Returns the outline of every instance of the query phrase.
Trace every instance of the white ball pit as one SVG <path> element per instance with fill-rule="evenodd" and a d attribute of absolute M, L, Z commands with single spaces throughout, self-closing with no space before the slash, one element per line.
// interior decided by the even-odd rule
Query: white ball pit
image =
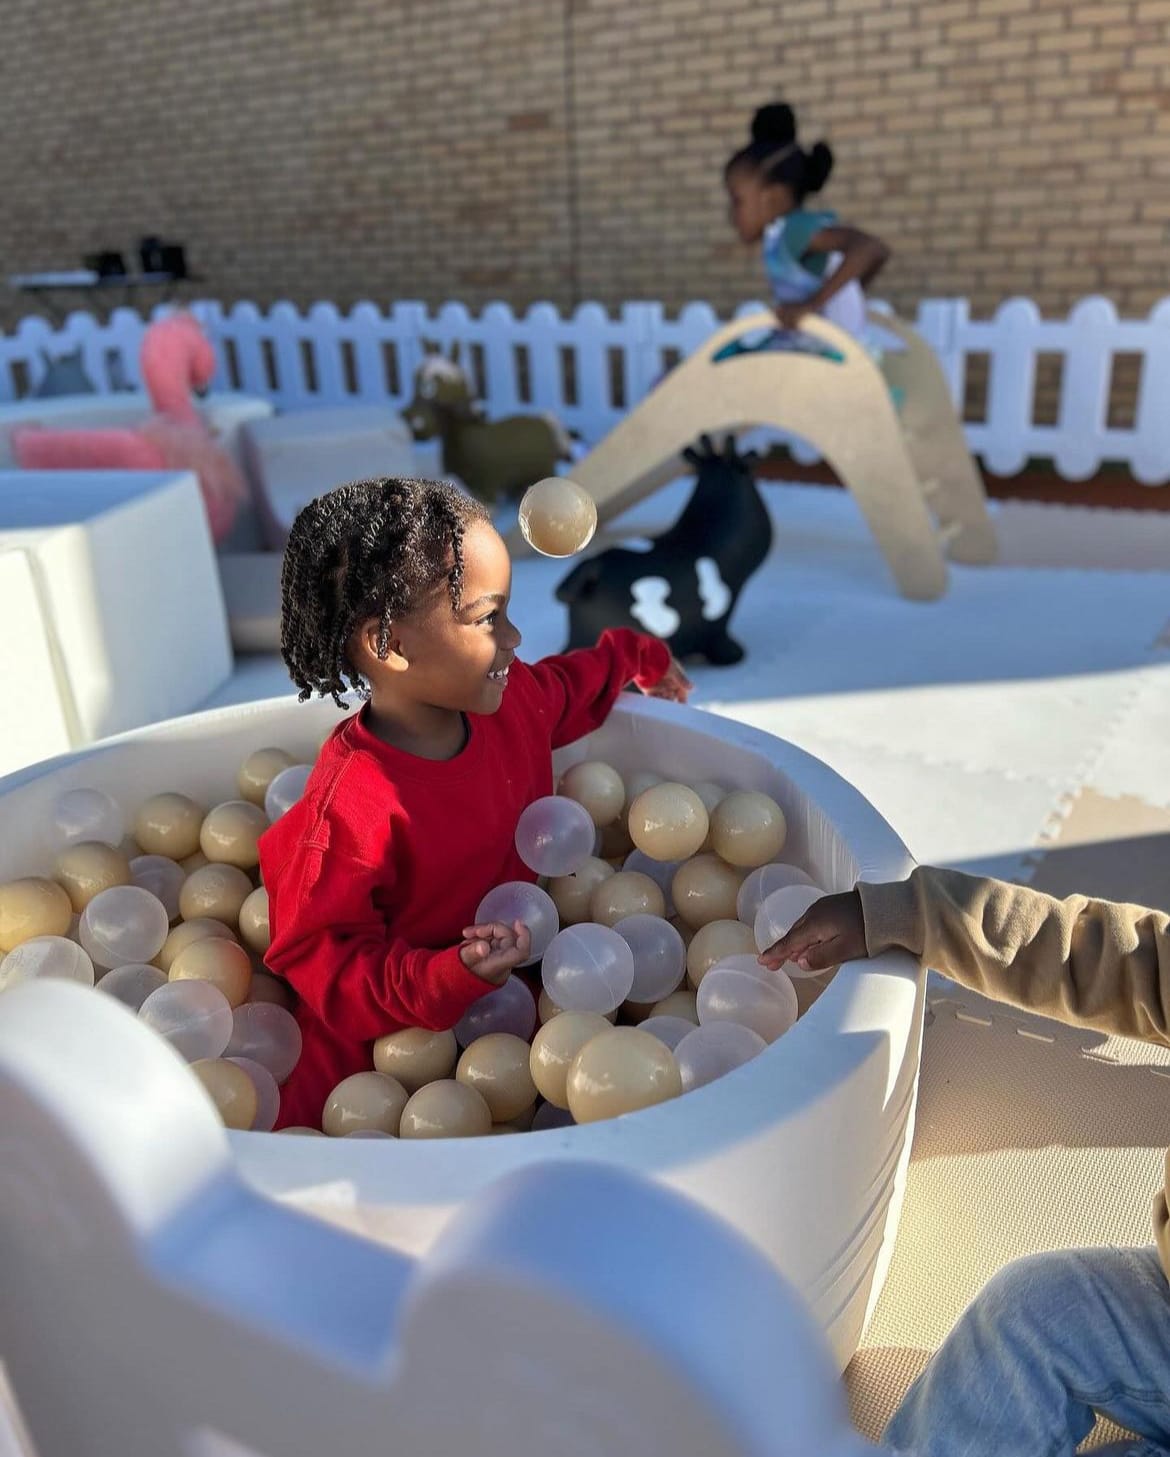
<path fill-rule="evenodd" d="M 851 1356 L 883 1283 L 900 1212 L 916 1091 L 925 979 L 907 956 L 889 955 L 845 966 L 797 1025 L 750 1064 L 692 1094 L 619 1120 L 503 1138 L 441 1142 L 285 1138 L 246 1133 L 229 1135 L 243 1175 L 261 1190 L 410 1254 L 424 1254 L 462 1204 L 510 1170 L 548 1158 L 599 1159 L 652 1176 L 721 1215 L 801 1290 L 827 1334 L 842 1368 Z M 557 772 L 582 759 L 601 759 L 624 771 L 650 766 L 679 780 L 710 779 L 767 792 L 781 804 L 789 825 L 785 856 L 799 861 L 827 891 L 908 875 L 913 863 L 897 836 L 861 795 L 826 766 L 792 745 L 713 714 L 624 697 L 601 731 L 555 756 Z M 275 743 L 307 759 L 339 714 L 331 704 L 273 700 L 157 724 L 0 780 L 0 813 L 8 830 L 0 845 L 0 880 L 43 871 L 51 859 L 52 803 L 64 789 L 91 785 L 119 799 L 128 816 L 149 793 L 177 789 L 210 804 L 229 796 L 238 764 L 255 748 Z"/>

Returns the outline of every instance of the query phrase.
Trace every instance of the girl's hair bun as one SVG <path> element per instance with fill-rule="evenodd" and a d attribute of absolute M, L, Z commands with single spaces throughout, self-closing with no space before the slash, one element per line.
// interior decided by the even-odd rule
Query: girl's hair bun
<path fill-rule="evenodd" d="M 772 103 L 759 108 L 754 115 L 751 126 L 751 135 L 753 142 L 782 146 L 793 142 L 796 137 L 796 119 L 793 109 L 785 103 Z"/>

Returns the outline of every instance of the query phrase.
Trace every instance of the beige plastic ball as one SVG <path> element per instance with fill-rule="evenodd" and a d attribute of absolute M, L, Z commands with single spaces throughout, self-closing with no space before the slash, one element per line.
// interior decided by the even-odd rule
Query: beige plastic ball
<path fill-rule="evenodd" d="M 161 855 L 182 862 L 199 850 L 201 827 L 207 811 L 188 796 L 175 792 L 165 792 L 150 797 L 138 809 L 133 826 L 134 836 L 143 853 Z"/>
<path fill-rule="evenodd" d="M 674 992 L 654 1005 L 651 1015 L 679 1017 L 698 1025 L 698 1017 L 696 995 L 694 991 L 687 988 L 683 988 Z"/>
<path fill-rule="evenodd" d="M 590 1039 L 575 1057 L 569 1070 L 566 1087 L 569 1109 L 578 1124 L 604 1120 L 652 1106 L 679 1096 L 682 1091 L 681 1076 L 673 1054 L 656 1037 L 632 1027 L 612 1028 Z"/>
<path fill-rule="evenodd" d="M 254 888 L 249 876 L 240 868 L 225 864 L 209 864 L 191 874 L 180 889 L 180 914 L 185 922 L 199 917 L 220 920 L 232 928 L 237 928 L 241 909 Z"/>
<path fill-rule="evenodd" d="M 262 808 L 243 800 L 225 802 L 213 808 L 204 819 L 200 834 L 200 848 L 212 863 L 232 865 L 244 870 L 251 870 L 259 864 L 258 840 L 269 827 L 268 817 Z"/>
<path fill-rule="evenodd" d="M 691 986 L 697 989 L 707 971 L 718 962 L 733 955 L 755 955 L 757 951 L 753 929 L 736 920 L 718 919 L 707 923 L 695 931 L 687 952 L 687 978 Z"/>
<path fill-rule="evenodd" d="M 457 1062 L 459 1051 L 455 1033 L 450 1030 L 432 1032 L 422 1028 L 408 1028 L 381 1037 L 373 1045 L 373 1062 L 377 1070 L 393 1077 L 411 1094 L 431 1082 L 450 1078 Z"/>
<path fill-rule="evenodd" d="M 458 1082 L 477 1091 L 487 1104 L 494 1123 L 505 1122 L 518 1116 L 535 1102 L 537 1090 L 529 1068 L 529 1046 L 522 1038 L 506 1033 L 491 1033 L 477 1039 L 465 1049 L 457 1064 L 455 1076 Z"/>
<path fill-rule="evenodd" d="M 597 507 L 591 495 L 575 482 L 565 477 L 550 477 L 539 481 L 525 492 L 519 508 L 519 526 L 524 539 L 540 554 L 556 558 L 564 558 L 583 550 L 595 533 L 598 521 Z"/>
<path fill-rule="evenodd" d="M 195 940 L 178 953 L 171 962 L 168 974 L 170 982 L 188 980 L 206 982 L 218 988 L 233 1008 L 240 1006 L 248 999 L 252 980 L 252 964 L 248 952 L 235 941 L 219 937 L 207 936 Z"/>
<path fill-rule="evenodd" d="M 208 937 L 222 938 L 234 942 L 235 938 L 230 928 L 221 921 L 207 917 L 199 917 L 174 925 L 153 963 L 168 975 L 173 963 L 182 950 L 196 941 Z"/>
<path fill-rule="evenodd" d="M 329 1095 L 322 1116 L 322 1130 L 330 1137 L 341 1137 L 358 1130 L 374 1130 L 393 1135 L 398 1135 L 402 1115 L 408 1100 L 406 1089 L 394 1078 L 378 1071 L 367 1071 L 354 1074 L 340 1082 Z"/>
<path fill-rule="evenodd" d="M 671 893 L 678 917 L 695 930 L 715 920 L 735 920 L 737 915 L 736 908 L 738 891 L 746 872 L 727 864 L 714 854 L 706 853 L 694 857 L 682 864 L 676 872 L 671 887 Z"/>
<path fill-rule="evenodd" d="M 180 863 L 185 872 L 189 875 L 211 863 L 208 858 L 201 850 L 197 850 L 191 855 L 183 859 Z"/>
<path fill-rule="evenodd" d="M 694 790 L 683 784 L 666 782 L 643 791 L 631 804 L 628 821 L 629 833 L 637 848 L 652 859 L 663 861 L 681 861 L 698 852 L 708 832 L 709 820 L 706 808 Z"/>
<path fill-rule="evenodd" d="M 237 786 L 242 799 L 263 808 L 266 791 L 273 778 L 284 769 L 291 767 L 298 761 L 283 749 L 266 746 L 251 753 L 242 764 L 237 774 Z"/>
<path fill-rule="evenodd" d="M 252 1128 L 258 1110 L 258 1096 L 255 1083 L 244 1068 L 224 1059 L 200 1059 L 190 1064 L 190 1069 L 200 1081 L 211 1098 L 226 1127 L 239 1130 L 248 1130 Z"/>
<path fill-rule="evenodd" d="M 68 935 L 74 914 L 70 898 L 65 889 L 51 880 L 39 877 L 28 877 L 0 884 L 0 953 L 6 954 L 22 943 L 36 937 Z"/>
<path fill-rule="evenodd" d="M 615 873 L 613 867 L 604 860 L 590 855 L 577 871 L 570 875 L 551 878 L 546 888 L 557 909 L 561 928 L 590 920 L 590 904 L 595 888 Z"/>
<path fill-rule="evenodd" d="M 253 952 L 262 957 L 269 948 L 271 940 L 269 920 L 269 902 L 267 889 L 261 886 L 249 893 L 242 906 L 239 915 L 239 929 L 242 940 Z"/>
<path fill-rule="evenodd" d="M 295 1136 L 324 1136 L 320 1129 L 315 1129 L 305 1125 L 290 1125 L 281 1129 L 275 1130 L 277 1134 Z"/>
<path fill-rule="evenodd" d="M 64 888 L 70 899 L 74 912 L 80 914 L 94 897 L 104 890 L 117 886 L 130 885 L 133 879 L 128 860 L 122 852 L 101 841 L 83 841 L 69 846 L 57 856 L 54 868 L 54 879 Z"/>
<path fill-rule="evenodd" d="M 662 890 L 649 876 L 637 871 L 620 871 L 600 883 L 594 891 L 590 903 L 590 921 L 612 928 L 620 920 L 636 914 L 646 914 L 661 917 L 665 914 L 665 900 Z"/>
<path fill-rule="evenodd" d="M 787 831 L 785 816 L 777 802 L 769 796 L 756 791 L 734 791 L 723 798 L 713 812 L 711 822 L 711 847 L 727 863 L 747 869 L 755 868 L 773 861 L 785 843 Z"/>
<path fill-rule="evenodd" d="M 586 761 L 573 766 L 561 777 L 559 793 L 580 803 L 586 808 L 597 827 L 602 828 L 617 821 L 624 807 L 626 793 L 624 781 L 616 769 L 602 761 Z"/>
<path fill-rule="evenodd" d="M 536 1088 L 547 1101 L 562 1109 L 568 1108 L 566 1081 L 570 1067 L 581 1048 L 594 1037 L 611 1030 L 611 1023 L 600 1014 L 585 1012 L 566 1012 L 554 1017 L 541 1027 L 534 1038 L 530 1051 L 529 1066 Z"/>
<path fill-rule="evenodd" d="M 412 1095 L 401 1114 L 400 1137 L 413 1139 L 470 1137 L 486 1135 L 490 1132 L 492 1121 L 488 1104 L 476 1089 L 452 1078 L 429 1083 Z"/>

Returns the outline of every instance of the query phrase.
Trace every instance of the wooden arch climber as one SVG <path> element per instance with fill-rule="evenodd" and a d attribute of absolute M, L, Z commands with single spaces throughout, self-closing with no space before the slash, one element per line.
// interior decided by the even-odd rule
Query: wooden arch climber
<path fill-rule="evenodd" d="M 997 547 L 980 477 L 972 461 L 938 361 L 925 341 L 901 321 L 875 313 L 873 322 L 903 340 L 905 351 L 887 356 L 881 368 L 853 337 L 816 315 L 801 321 L 801 330 L 832 350 L 837 357 L 802 352 L 748 351 L 718 360 L 716 356 L 736 339 L 776 327 L 772 314 L 760 313 L 730 322 L 663 379 L 661 384 L 572 469 L 573 478 L 593 495 L 603 524 L 685 471 L 681 451 L 701 435 L 769 425 L 805 438 L 821 453 L 856 499 L 903 596 L 929 601 L 942 595 L 948 582 L 945 555 L 967 564 L 993 561 Z M 892 385 L 904 394 L 901 420 L 890 394 Z"/>

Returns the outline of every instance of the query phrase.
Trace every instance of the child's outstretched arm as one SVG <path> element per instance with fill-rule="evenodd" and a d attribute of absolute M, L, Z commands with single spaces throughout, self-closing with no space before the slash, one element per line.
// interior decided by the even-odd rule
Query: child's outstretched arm
<path fill-rule="evenodd" d="M 416 948 L 389 934 L 375 903 L 376 892 L 385 890 L 385 869 L 366 866 L 337 851 L 301 845 L 275 875 L 268 876 L 272 941 L 265 958 L 268 967 L 286 979 L 331 1032 L 356 1041 L 370 1041 L 400 1026 L 442 1030 L 452 1027 L 475 1001 L 506 979 L 511 969 L 527 958 L 530 938 L 526 927 L 491 924 L 465 928 L 463 943 L 439 950 Z"/>
<path fill-rule="evenodd" d="M 662 640 L 624 628 L 606 629 L 595 648 L 581 649 L 561 655 L 544 658 L 530 667 L 547 712 L 552 716 L 552 747 L 569 744 L 598 728 L 605 720 L 620 692 L 631 683 L 647 694 L 684 703 L 691 689 L 691 683 Z"/>
<path fill-rule="evenodd" d="M 932 968 L 974 990 L 1035 1012 L 1105 1031 L 1154 1040 L 1170 1040 L 1170 916 L 1151 909 L 1075 896 L 1062 901 L 1024 887 L 932 867 L 920 867 L 904 882 L 859 885 L 855 891 L 821 899 L 759 959 L 774 968 L 790 960 L 814 970 L 892 949 L 904 949 Z"/>
<path fill-rule="evenodd" d="M 889 260 L 892 252 L 883 241 L 856 228 L 842 225 L 831 225 L 818 230 L 809 240 L 805 252 L 839 254 L 841 259 L 835 271 L 826 277 L 819 288 L 808 298 L 800 302 L 778 304 L 775 311 L 781 325 L 793 328 L 805 313 L 822 311 L 827 303 L 848 283 L 855 280 L 866 290 Z"/>

